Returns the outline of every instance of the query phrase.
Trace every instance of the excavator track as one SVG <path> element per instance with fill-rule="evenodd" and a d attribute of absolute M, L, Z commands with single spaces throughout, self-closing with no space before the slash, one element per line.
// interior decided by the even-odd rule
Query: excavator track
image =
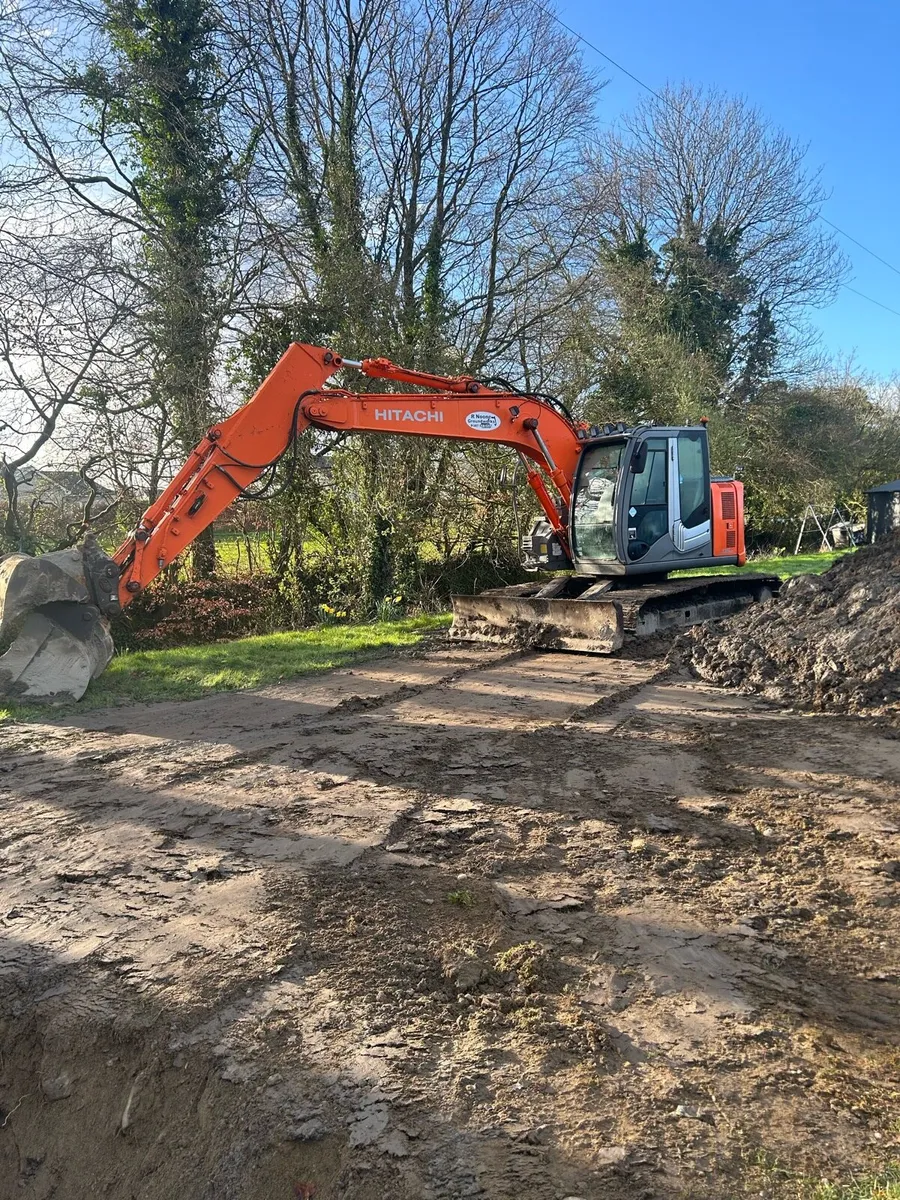
<path fill-rule="evenodd" d="M 654 585 L 617 589 L 612 595 L 622 607 L 625 632 L 638 637 L 648 636 L 732 615 L 750 604 L 770 599 L 778 592 L 781 582 L 779 576 L 765 575 L 699 576 L 670 580 Z"/>
<path fill-rule="evenodd" d="M 776 575 L 750 575 L 685 577 L 641 586 L 621 586 L 615 581 L 569 576 L 486 591 L 475 596 L 452 596 L 454 617 L 449 636 L 458 640 L 570 650 L 582 653 L 611 654 L 621 649 L 627 638 L 653 636 L 733 614 L 749 604 L 769 599 L 778 593 L 781 581 Z"/>

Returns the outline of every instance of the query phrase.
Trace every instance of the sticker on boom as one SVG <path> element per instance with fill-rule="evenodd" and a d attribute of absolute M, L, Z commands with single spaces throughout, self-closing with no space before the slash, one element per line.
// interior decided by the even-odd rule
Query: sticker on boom
<path fill-rule="evenodd" d="M 496 414 L 485 411 L 476 411 L 467 415 L 465 419 L 466 424 L 472 429 L 485 432 L 494 430 L 500 427 L 501 423 L 500 419 Z"/>

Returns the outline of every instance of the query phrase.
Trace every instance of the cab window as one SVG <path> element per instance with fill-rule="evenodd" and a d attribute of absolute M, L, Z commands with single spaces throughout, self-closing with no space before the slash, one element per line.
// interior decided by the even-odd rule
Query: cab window
<path fill-rule="evenodd" d="M 632 505 L 667 505 L 666 488 L 666 469 L 667 443 L 665 439 L 648 439 L 647 457 L 644 471 L 634 477 L 632 492 Z"/>
<path fill-rule="evenodd" d="M 619 482 L 619 471 L 624 442 L 617 442 L 590 447 L 585 451 L 573 504 L 573 518 L 574 552 L 578 558 L 605 561 L 616 559 L 615 530 L 615 503 Z"/>
<path fill-rule="evenodd" d="M 701 524 L 710 518 L 710 484 L 705 439 L 700 430 L 679 432 L 678 439 L 679 493 L 681 522 L 687 529 Z"/>

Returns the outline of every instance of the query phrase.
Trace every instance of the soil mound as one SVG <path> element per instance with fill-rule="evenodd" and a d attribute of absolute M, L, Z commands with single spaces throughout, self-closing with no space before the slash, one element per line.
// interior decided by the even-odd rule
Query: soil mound
<path fill-rule="evenodd" d="M 843 557 L 825 574 L 799 576 L 786 583 L 777 599 L 750 608 L 728 620 L 696 627 L 686 637 L 693 668 L 702 678 L 720 685 L 756 692 L 781 703 L 832 711 L 900 717 L 900 535 L 896 534 L 884 542 Z"/>

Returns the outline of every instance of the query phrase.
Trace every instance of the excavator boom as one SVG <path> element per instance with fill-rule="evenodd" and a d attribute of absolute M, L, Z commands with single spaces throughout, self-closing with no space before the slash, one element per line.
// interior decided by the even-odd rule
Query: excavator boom
<path fill-rule="evenodd" d="M 544 401 L 488 387 L 468 378 L 444 378 L 401 368 L 382 358 L 349 363 L 329 350 L 294 343 L 250 401 L 223 422 L 213 426 L 157 501 L 146 511 L 134 533 L 113 553 L 122 570 L 118 595 L 123 606 L 174 560 L 203 530 L 277 462 L 295 438 L 310 426 L 325 430 L 439 437 L 467 441 L 491 441 L 511 446 L 543 469 L 565 507 L 581 449 L 576 427 Z M 349 366 L 372 378 L 386 378 L 440 390 L 432 392 L 355 393 L 342 388 L 324 388 L 327 378 Z M 540 473 L 534 468 L 527 475 L 548 520 L 562 539 L 567 537 L 565 522 Z"/>

